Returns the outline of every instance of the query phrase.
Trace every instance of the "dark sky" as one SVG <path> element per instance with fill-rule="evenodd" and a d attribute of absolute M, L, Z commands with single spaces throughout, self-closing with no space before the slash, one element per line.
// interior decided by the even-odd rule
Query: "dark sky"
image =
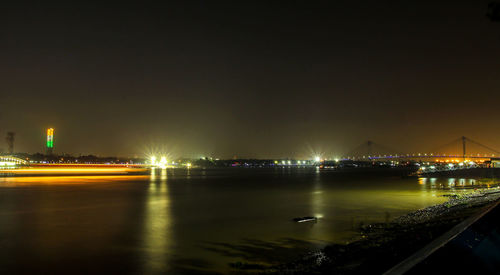
<path fill-rule="evenodd" d="M 128 156 L 161 148 L 175 156 L 252 157 L 307 157 L 317 152 L 330 156 L 341 154 L 368 139 L 406 151 L 415 150 L 424 151 L 464 135 L 500 149 L 500 24 L 486 19 L 488 1 L 332 1 L 170 1 L 162 6 L 137 4 L 75 4 L 70 2 L 52 7 L 46 3 L 6 5 L 0 9 L 0 135 L 4 137 L 7 131 L 16 131 L 16 151 L 43 152 L 45 128 L 54 126 L 56 152 Z"/>

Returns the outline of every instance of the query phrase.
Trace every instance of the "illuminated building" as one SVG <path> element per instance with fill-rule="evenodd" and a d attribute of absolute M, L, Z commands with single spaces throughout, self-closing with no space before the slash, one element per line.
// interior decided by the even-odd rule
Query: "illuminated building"
<path fill-rule="evenodd" d="M 49 128 L 48 130 L 47 128 L 47 141 L 46 145 L 47 149 L 47 154 L 50 155 L 53 153 L 54 143 L 54 130 L 53 128 Z"/>
<path fill-rule="evenodd" d="M 494 168 L 500 168 L 500 158 L 491 158 L 491 167 Z M 470 162 L 471 164 L 473 163 L 471 162 Z"/>

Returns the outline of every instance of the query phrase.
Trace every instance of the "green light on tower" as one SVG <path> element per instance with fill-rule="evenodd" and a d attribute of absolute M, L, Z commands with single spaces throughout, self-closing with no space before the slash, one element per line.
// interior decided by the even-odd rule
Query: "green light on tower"
<path fill-rule="evenodd" d="M 54 130 L 53 128 L 49 128 L 48 130 L 47 128 L 47 148 L 53 148 L 53 144 Z"/>

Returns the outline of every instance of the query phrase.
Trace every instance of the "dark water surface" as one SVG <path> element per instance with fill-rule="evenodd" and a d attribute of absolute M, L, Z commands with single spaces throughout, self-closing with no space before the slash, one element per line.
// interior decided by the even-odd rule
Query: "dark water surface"
<path fill-rule="evenodd" d="M 293 259 L 306 251 L 319 248 L 330 242 L 344 242 L 353 236 L 353 231 L 360 223 L 381 222 L 417 209 L 446 201 L 440 195 L 460 186 L 472 186 L 476 181 L 463 179 L 426 179 L 376 178 L 343 176 L 313 169 L 223 169 L 159 170 L 152 176 L 25 177 L 15 178 L 0 178 L 0 274 L 21 273 L 134 273 L 138 274 L 171 273 L 230 272 L 229 262 L 275 263 Z M 310 215 L 321 217 L 317 223 L 294 223 L 290 219 Z"/>

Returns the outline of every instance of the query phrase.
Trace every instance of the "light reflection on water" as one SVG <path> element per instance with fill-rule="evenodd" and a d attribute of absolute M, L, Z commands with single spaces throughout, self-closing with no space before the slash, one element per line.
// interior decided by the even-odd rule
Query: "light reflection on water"
<path fill-rule="evenodd" d="M 150 273 L 212 270 L 225 272 L 229 270 L 227 263 L 239 261 L 262 262 L 282 261 L 328 242 L 344 242 L 352 237 L 360 223 L 383 222 L 413 210 L 446 201 L 441 195 L 456 191 L 496 185 L 496 179 L 474 179 L 422 178 L 416 179 L 386 178 L 360 178 L 340 177 L 312 169 L 206 169 L 155 169 L 150 176 L 85 176 L 0 178 L 0 236 L 4 241 L 0 257 L 0 271 L 5 274 L 19 271 L 20 265 L 29 273 L 81 267 L 88 271 L 102 271 L 103 266 L 114 272 L 118 262 L 122 273 Z M 291 218 L 311 215 L 320 217 L 319 222 L 299 224 L 292 222 Z M 44 263 L 43 268 L 23 266 L 25 262 L 35 262 L 41 259 Z"/>
<path fill-rule="evenodd" d="M 463 191 L 471 189 L 476 189 L 496 187 L 500 185 L 498 179 L 492 178 L 472 179 L 474 178 L 419 178 L 419 182 L 423 188 L 427 189 L 442 190 Z"/>
<path fill-rule="evenodd" d="M 163 271 L 168 270 L 168 258 L 171 253 L 166 253 L 172 245 L 173 240 L 172 236 L 170 210 L 170 200 L 168 192 L 167 179 L 167 169 L 161 169 L 159 179 L 157 179 L 156 171 L 153 169 L 150 178 L 145 210 L 145 219 L 143 225 L 144 250 L 145 252 L 144 259 L 143 274 L 157 273 Z"/>

